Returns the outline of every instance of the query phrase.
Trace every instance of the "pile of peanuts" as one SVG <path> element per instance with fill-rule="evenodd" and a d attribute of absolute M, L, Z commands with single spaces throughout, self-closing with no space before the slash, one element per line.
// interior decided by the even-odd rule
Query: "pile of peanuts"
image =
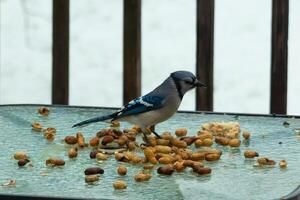
<path fill-rule="evenodd" d="M 78 155 L 80 149 L 91 147 L 90 158 L 96 160 L 101 163 L 113 156 L 116 161 L 120 163 L 127 163 L 138 166 L 141 165 L 141 170 L 133 177 L 136 182 L 149 181 L 152 177 L 152 171 L 156 168 L 157 174 L 170 176 L 169 175 L 182 172 L 189 168 L 196 175 L 206 175 L 212 173 L 212 169 L 204 165 L 208 162 L 213 162 L 219 160 L 222 155 L 222 151 L 211 147 L 214 142 L 219 145 L 228 146 L 231 148 L 237 148 L 241 145 L 240 134 L 240 125 L 236 122 L 215 122 L 203 124 L 200 130 L 193 136 L 187 136 L 188 129 L 184 128 L 178 128 L 175 132 L 175 136 L 170 132 L 163 132 L 160 139 L 150 135 L 147 136 L 148 145 L 141 145 L 136 142 L 137 136 L 141 131 L 140 127 L 135 126 L 130 129 L 119 130 L 119 122 L 113 122 L 110 128 L 101 130 L 96 133 L 94 137 L 87 141 L 83 133 L 79 132 L 73 135 L 66 136 L 63 141 L 66 143 L 68 148 L 67 152 L 69 159 L 75 159 Z M 84 170 L 85 178 L 86 183 L 92 183 L 99 180 L 99 175 L 104 173 L 103 169 L 99 167 L 91 167 Z M 49 128 L 43 129 L 41 123 L 35 122 L 31 125 L 35 131 L 43 131 L 44 135 L 47 140 L 53 140 L 56 133 L 56 128 Z M 65 160 L 50 158 L 45 161 L 47 166 L 65 166 Z M 257 158 L 257 166 L 275 165 L 276 162 L 265 157 Z M 127 189 L 127 183 L 121 180 L 116 180 L 113 184 L 114 189 Z M 246 150 L 243 156 L 247 159 L 251 159 L 259 156 L 258 152 L 251 150 Z M 125 176 L 128 170 L 124 165 L 120 164 L 116 170 L 119 176 Z M 48 116 L 50 110 L 45 108 L 40 108 L 38 112 L 44 116 Z M 250 132 L 244 131 L 242 135 L 245 140 L 249 140 L 251 136 Z M 286 168 L 287 164 L 285 160 L 281 160 L 279 164 L 280 168 Z M 102 149 L 118 149 L 113 154 L 109 154 Z M 21 156 L 23 160 L 27 159 L 25 156 Z"/>

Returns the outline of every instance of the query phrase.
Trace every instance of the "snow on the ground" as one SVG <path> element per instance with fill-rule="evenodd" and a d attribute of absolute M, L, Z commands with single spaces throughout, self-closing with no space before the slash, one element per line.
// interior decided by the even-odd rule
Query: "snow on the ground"
<path fill-rule="evenodd" d="M 271 11 L 271 0 L 216 0 L 215 5 L 215 44 L 214 111 L 231 112 L 269 113 L 270 79 Z M 122 105 L 122 33 L 123 1 L 117 0 L 106 1 L 102 0 L 73 0 L 71 4 L 70 79 L 70 104 L 79 105 L 111 106 L 118 107 Z M 0 104 L 15 103 L 51 103 L 51 0 L 0 0 L 0 40 Z M 142 94 L 146 93 L 162 82 L 172 71 L 184 69 L 195 72 L 196 36 L 196 1 L 172 0 L 152 0 L 143 2 L 142 9 Z M 300 114 L 300 92 L 299 68 L 300 32 L 300 15 L 298 11 L 300 7 L 300 1 L 290 0 L 289 61 L 288 114 Z M 195 91 L 185 95 L 180 110 L 194 110 L 195 104 Z"/>

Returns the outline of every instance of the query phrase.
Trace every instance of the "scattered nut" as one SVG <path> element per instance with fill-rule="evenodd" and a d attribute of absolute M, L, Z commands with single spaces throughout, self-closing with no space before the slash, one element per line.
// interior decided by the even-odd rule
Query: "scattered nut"
<path fill-rule="evenodd" d="M 148 147 L 144 149 L 144 154 L 147 160 L 152 164 L 157 164 L 157 160 L 153 151 Z"/>
<path fill-rule="evenodd" d="M 20 159 L 18 162 L 18 166 L 22 167 L 23 166 L 24 166 L 31 161 L 27 159 Z"/>
<path fill-rule="evenodd" d="M 187 148 L 187 143 L 183 141 L 176 139 L 172 139 L 171 142 L 172 145 L 179 148 Z"/>
<path fill-rule="evenodd" d="M 244 153 L 245 158 L 252 158 L 257 157 L 260 155 L 258 153 L 252 150 L 246 150 Z"/>
<path fill-rule="evenodd" d="M 204 146 L 209 146 L 207 147 L 212 146 L 213 142 L 214 141 L 210 138 L 205 138 L 202 142 L 203 147 Z"/>
<path fill-rule="evenodd" d="M 173 163 L 174 160 L 172 159 L 168 156 L 164 156 L 160 158 L 159 157 L 158 162 L 161 164 L 168 164 Z"/>
<path fill-rule="evenodd" d="M 229 143 L 228 143 L 230 147 L 239 147 L 241 143 L 242 142 L 238 139 L 233 139 L 229 140 Z"/>
<path fill-rule="evenodd" d="M 114 189 L 126 189 L 127 187 L 127 183 L 126 182 L 121 180 L 118 180 L 114 182 L 113 185 Z"/>
<path fill-rule="evenodd" d="M 91 159 L 95 159 L 97 154 L 99 153 L 98 150 L 94 150 L 90 152 L 90 157 Z"/>
<path fill-rule="evenodd" d="M 187 129 L 185 128 L 179 128 L 175 130 L 175 133 L 177 137 L 182 137 L 187 135 Z"/>
<path fill-rule="evenodd" d="M 162 139 L 157 139 L 157 145 L 168 146 L 170 144 L 170 140 Z"/>
<path fill-rule="evenodd" d="M 186 166 L 185 166 L 183 161 L 178 161 L 173 164 L 173 167 L 177 172 L 181 172 L 185 170 Z"/>
<path fill-rule="evenodd" d="M 76 144 L 77 142 L 77 138 L 74 136 L 66 136 L 64 140 L 67 144 Z"/>
<path fill-rule="evenodd" d="M 215 137 L 215 142 L 224 146 L 227 146 L 228 145 L 230 140 L 228 138 L 222 137 Z"/>
<path fill-rule="evenodd" d="M 96 159 L 99 161 L 103 160 L 107 160 L 107 155 L 103 153 L 97 153 L 96 155 Z"/>
<path fill-rule="evenodd" d="M 97 137 L 92 138 L 89 142 L 90 146 L 94 147 L 98 146 L 99 142 L 99 138 Z"/>
<path fill-rule="evenodd" d="M 195 161 L 199 161 L 204 160 L 205 156 L 205 153 L 199 152 L 195 152 L 197 153 L 193 153 L 190 157 L 191 160 Z"/>
<path fill-rule="evenodd" d="M 47 140 L 52 141 L 54 140 L 56 135 L 55 134 L 54 132 L 46 132 L 44 135 L 44 136 Z"/>
<path fill-rule="evenodd" d="M 114 141 L 114 138 L 112 136 L 108 135 L 109 136 L 104 136 L 101 142 L 102 145 L 105 145 Z"/>
<path fill-rule="evenodd" d="M 127 168 L 124 166 L 122 165 L 118 167 L 117 170 L 118 174 L 123 176 L 127 174 Z"/>
<path fill-rule="evenodd" d="M 156 147 L 155 145 L 155 149 L 157 153 L 161 153 L 168 154 L 172 152 L 172 148 L 168 146 L 157 145 Z"/>
<path fill-rule="evenodd" d="M 150 175 L 152 174 L 145 173 L 141 173 L 141 172 L 137 174 L 134 176 L 135 181 L 137 182 L 141 182 L 150 180 L 152 176 Z"/>
<path fill-rule="evenodd" d="M 201 175 L 210 174 L 212 170 L 211 169 L 211 168 L 206 167 L 194 166 L 193 169 L 193 171 L 199 175 Z"/>
<path fill-rule="evenodd" d="M 160 166 L 157 170 L 158 175 L 159 174 L 168 175 L 172 175 L 172 174 L 174 171 L 173 167 L 170 165 L 166 165 L 161 167 Z"/>
<path fill-rule="evenodd" d="M 246 131 L 244 131 L 242 135 L 243 135 L 244 139 L 248 140 L 249 139 L 251 135 L 250 132 Z"/>
<path fill-rule="evenodd" d="M 104 170 L 102 168 L 98 167 L 93 167 L 85 169 L 85 172 L 84 170 L 85 175 L 99 174 L 103 174 L 104 172 Z"/>
<path fill-rule="evenodd" d="M 46 165 L 49 166 L 61 166 L 65 165 L 65 161 L 60 159 L 50 159 L 46 160 Z"/>
<path fill-rule="evenodd" d="M 78 149 L 76 148 L 70 148 L 68 152 L 68 156 L 69 158 L 73 158 L 77 157 L 78 153 Z"/>
<path fill-rule="evenodd" d="M 216 153 L 210 153 L 205 155 L 205 160 L 208 161 L 214 161 L 219 160 L 221 155 Z"/>
<path fill-rule="evenodd" d="M 286 160 L 281 160 L 279 163 L 280 168 L 286 168 L 287 167 L 287 163 Z"/>
<path fill-rule="evenodd" d="M 271 160 L 265 157 L 261 157 L 263 158 L 258 158 L 257 161 L 260 166 L 265 165 L 274 165 L 277 163 L 273 160 Z"/>
<path fill-rule="evenodd" d="M 85 147 L 85 140 L 82 134 L 83 133 L 78 132 L 76 135 L 78 146 L 82 148 Z"/>
<path fill-rule="evenodd" d="M 85 176 L 85 182 L 90 183 L 94 182 L 99 180 L 99 176 L 97 175 L 89 175 Z"/>
<path fill-rule="evenodd" d="M 200 139 L 196 139 L 194 143 L 195 147 L 198 148 L 202 146 L 203 146 L 203 141 Z"/>
<path fill-rule="evenodd" d="M 33 130 L 38 132 L 42 131 L 42 127 L 41 123 L 37 122 L 33 122 L 32 124 L 32 128 Z"/>
<path fill-rule="evenodd" d="M 28 158 L 27 154 L 24 152 L 18 151 L 20 152 L 16 152 L 14 155 L 14 157 L 16 160 L 27 159 Z"/>
<path fill-rule="evenodd" d="M 43 116 L 48 116 L 50 111 L 49 108 L 45 107 L 42 107 L 38 109 L 38 113 L 42 115 Z"/>

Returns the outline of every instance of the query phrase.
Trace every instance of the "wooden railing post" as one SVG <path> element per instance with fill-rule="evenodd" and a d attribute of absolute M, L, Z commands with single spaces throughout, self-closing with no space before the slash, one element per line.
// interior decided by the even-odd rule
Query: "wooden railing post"
<path fill-rule="evenodd" d="M 69 98 L 69 0 L 53 0 L 53 15 L 52 49 L 52 104 L 68 104 Z"/>
<path fill-rule="evenodd" d="M 272 11 L 272 29 L 271 64 L 271 82 L 270 109 L 270 113 L 282 114 L 286 114 L 287 106 L 287 87 L 288 63 L 287 65 L 288 59 L 288 27 L 289 5 L 289 0 L 273 0 Z"/>
<path fill-rule="evenodd" d="M 197 78 L 203 82 L 207 85 L 207 89 L 199 88 L 196 89 L 196 110 L 200 110 L 211 111 L 213 110 L 213 60 L 214 48 L 214 0 L 197 0 L 197 34 L 196 65 L 196 70 Z"/>
<path fill-rule="evenodd" d="M 141 0 L 124 0 L 124 17 L 123 54 L 123 102 L 124 104 L 137 97 L 141 95 Z"/>

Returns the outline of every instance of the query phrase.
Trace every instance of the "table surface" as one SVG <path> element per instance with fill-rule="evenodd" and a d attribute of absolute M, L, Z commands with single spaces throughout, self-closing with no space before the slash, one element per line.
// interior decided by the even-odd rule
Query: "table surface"
<path fill-rule="evenodd" d="M 252 116 L 242 115 L 238 117 L 226 114 L 178 113 L 168 120 L 156 126 L 156 132 L 170 131 L 174 132 L 176 128 L 184 127 L 188 129 L 188 135 L 195 135 L 203 123 L 218 121 L 239 121 L 242 130 L 251 131 L 252 136 L 249 142 L 242 141 L 241 147 L 235 149 L 214 144 L 213 147 L 223 150 L 223 154 L 220 160 L 216 162 L 205 162 L 205 165 L 211 167 L 213 171 L 211 175 L 197 176 L 187 169 L 182 173 L 175 173 L 171 176 L 158 175 L 156 171 L 152 171 L 152 178 L 147 182 L 138 183 L 134 181 L 133 176 L 142 169 L 142 165 L 123 164 L 128 167 L 128 175 L 121 177 L 115 172 L 119 164 L 112 155 L 106 162 L 98 163 L 93 159 L 88 158 L 91 148 L 80 150 L 77 159 L 69 159 L 66 153 L 69 147 L 62 142 L 65 136 L 75 134 L 80 130 L 88 140 L 96 135 L 94 134 L 101 129 L 109 127 L 109 124 L 102 122 L 96 123 L 82 128 L 72 129 L 73 124 L 91 117 L 108 114 L 114 111 L 114 109 L 59 106 L 50 106 L 50 116 L 44 117 L 37 113 L 38 105 L 24 105 L 22 106 L 0 106 L 0 148 L 0 184 L 4 183 L 11 179 L 16 179 L 16 187 L 6 187 L 0 186 L 0 194 L 5 194 L 62 197 L 112 199 L 243 199 L 274 199 L 286 195 L 295 189 L 300 183 L 300 143 L 297 137 L 300 129 L 300 119 L 292 117 Z M 256 150 L 261 156 L 265 156 L 278 162 L 283 159 L 287 160 L 289 166 L 285 169 L 280 169 L 277 164 L 273 167 L 252 167 L 256 159 L 244 159 L 243 152 L 247 149 Z M 31 126 L 32 121 L 41 122 L 44 127 L 55 127 L 57 131 L 56 139 L 52 142 L 46 141 L 42 134 L 32 131 Z M 106 171 L 95 184 L 86 184 L 84 180 L 84 169 L 94 166 L 99 166 Z M 26 151 L 31 158 L 33 167 L 28 166 L 20 168 L 11 156 L 17 151 Z M 65 166 L 53 168 L 45 166 L 45 160 L 51 157 L 58 157 L 66 161 Z M 115 180 L 123 180 L 127 182 L 128 188 L 124 190 L 114 190 L 112 185 Z M 133 127 L 127 123 L 121 123 L 121 129 Z M 284 121 L 291 123 L 288 127 L 283 126 Z"/>

